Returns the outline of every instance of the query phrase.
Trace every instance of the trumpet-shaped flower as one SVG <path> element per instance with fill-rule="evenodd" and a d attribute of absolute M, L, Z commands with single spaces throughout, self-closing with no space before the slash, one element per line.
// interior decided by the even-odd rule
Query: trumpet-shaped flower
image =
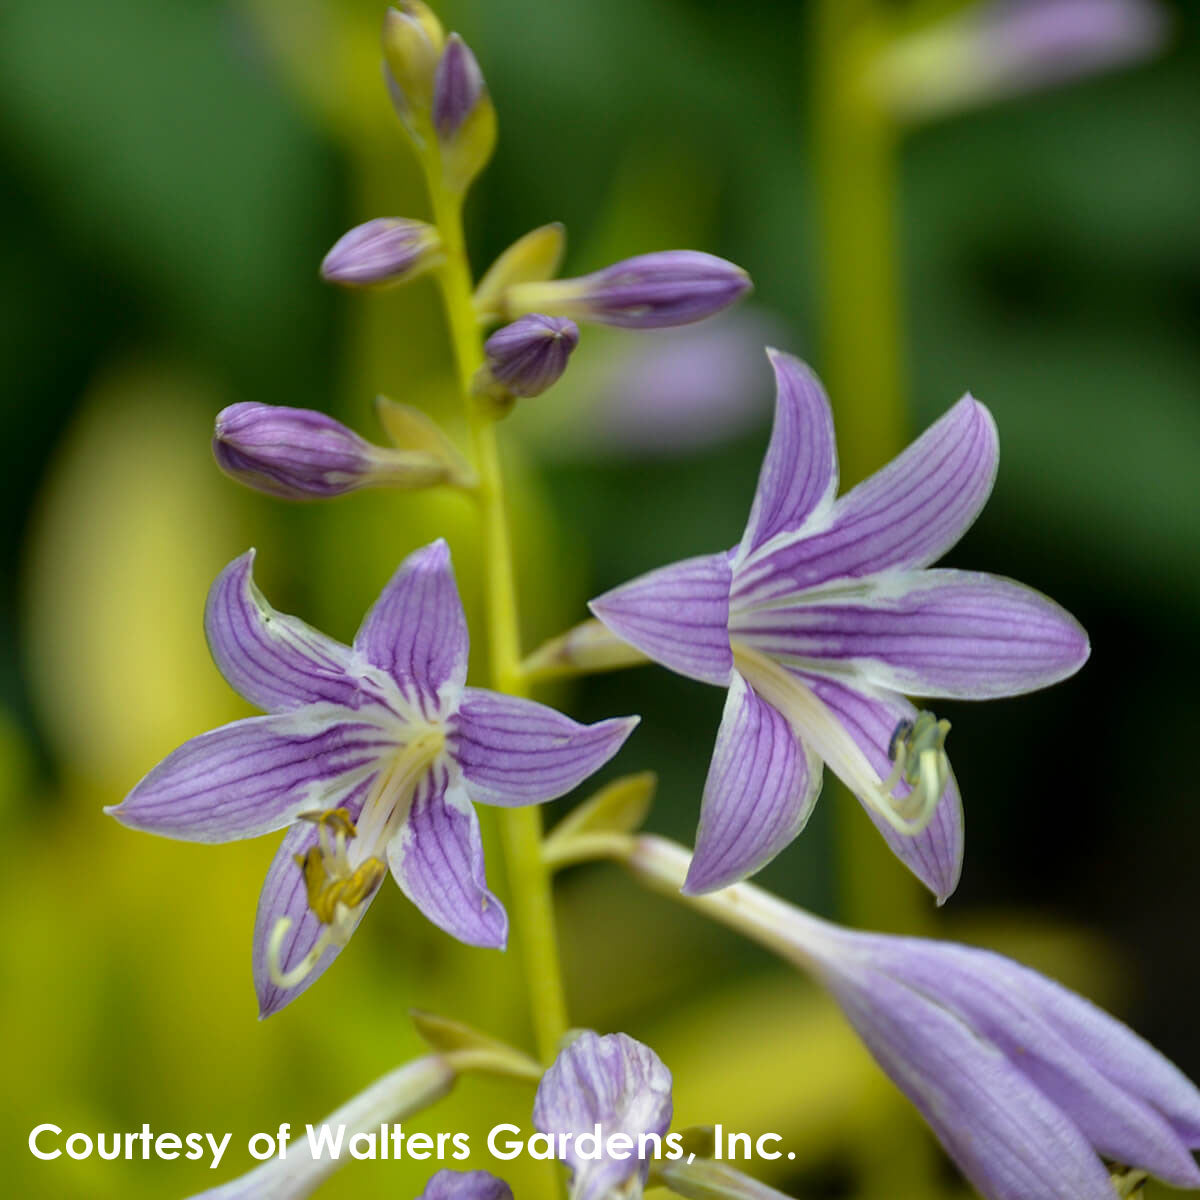
<path fill-rule="evenodd" d="M 254 973 L 262 1016 L 277 1012 L 317 978 L 345 946 L 389 869 L 400 887 L 431 921 L 466 944 L 500 948 L 507 942 L 507 916 L 487 885 L 475 802 L 504 806 L 528 805 L 564 795 L 611 758 L 636 724 L 636 717 L 582 726 L 544 705 L 466 686 L 468 635 L 446 544 L 440 540 L 406 558 L 365 618 L 351 646 L 341 645 L 296 618 L 273 611 L 252 580 L 253 551 L 232 562 L 214 583 L 206 608 L 206 631 L 215 662 L 235 690 L 271 715 L 236 721 L 189 741 L 151 770 L 111 814 L 130 827 L 191 841 L 223 842 L 288 828 L 261 893 L 254 937 Z"/>
<path fill-rule="evenodd" d="M 1025 1200 L 1033 1196 L 1112 1200 L 1115 1189 L 1104 1159 L 1150 1173 L 1175 1186 L 1200 1189 L 1200 1174 L 1191 1150 L 1200 1148 L 1200 1092 L 1164 1057 L 1124 1025 L 1074 993 L 1035 972 L 997 954 L 960 945 L 836 930 L 826 942 L 814 941 L 816 969 L 879 1064 L 912 1101 L 966 1176 L 990 1200 Z"/>
<path fill-rule="evenodd" d="M 532 1115 L 538 1130 L 554 1136 L 567 1135 L 565 1161 L 572 1171 L 571 1200 L 606 1200 L 610 1197 L 640 1197 L 655 1152 L 661 1153 L 661 1140 L 669 1127 L 673 1113 L 672 1075 L 652 1049 L 622 1033 L 601 1036 L 586 1031 L 560 1053 L 539 1084 Z M 610 1138 L 626 1138 L 622 1157 L 611 1153 Z M 595 1139 L 598 1132 L 599 1144 L 591 1147 L 581 1139 Z"/>
<path fill-rule="evenodd" d="M 700 911 L 747 935 L 816 977 L 830 992 L 882 1068 L 915 1105 L 967 1177 L 987 1200 L 1116 1200 L 1112 1174 L 1126 1184 L 1143 1171 L 1182 1188 L 1200 1188 L 1200 1173 L 1191 1152 L 1200 1147 L 1200 1092 L 1174 1065 L 1126 1026 L 1075 993 L 1012 960 L 985 950 L 925 939 L 855 932 L 820 919 L 746 883 L 691 901 Z M 678 887 L 690 864 L 685 850 L 659 837 L 638 837 L 625 860 L 634 874 L 659 891 Z"/>
<path fill-rule="evenodd" d="M 926 569 L 961 537 L 983 506 L 995 477 L 998 449 L 995 426 L 985 407 L 967 395 L 884 469 L 839 498 L 831 408 L 810 369 L 789 355 L 771 352 L 778 388 L 774 429 L 745 532 L 735 549 L 677 563 L 642 576 L 592 601 L 591 610 L 617 636 L 677 673 L 729 689 L 704 794 L 695 855 L 684 889 L 695 894 L 721 887 L 757 871 L 804 828 L 820 788 L 822 760 L 853 790 L 898 857 L 943 901 L 956 887 L 962 859 L 962 804 L 944 746 L 949 724 L 914 708 L 905 695 L 980 699 L 1018 694 L 1056 682 L 1075 672 L 1090 653 L 1086 635 L 1072 617 L 1038 592 L 1006 579 L 968 571 Z"/>

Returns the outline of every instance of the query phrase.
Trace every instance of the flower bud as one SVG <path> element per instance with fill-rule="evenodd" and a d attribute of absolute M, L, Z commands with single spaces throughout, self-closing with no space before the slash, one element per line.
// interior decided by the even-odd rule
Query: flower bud
<path fill-rule="evenodd" d="M 516 285 L 506 292 L 505 307 L 509 316 L 519 316 L 533 311 L 618 326 L 647 329 L 681 325 L 705 319 L 731 305 L 751 288 L 750 278 L 742 269 L 718 257 L 695 251 L 665 251 L 631 258 L 582 278 Z"/>
<path fill-rule="evenodd" d="M 457 34 L 450 35 L 437 67 L 433 99 L 433 121 L 442 155 L 443 176 L 448 187 L 455 192 L 463 192 L 486 165 L 494 149 L 496 138 L 496 122 L 495 111 L 476 57 Z"/>
<path fill-rule="evenodd" d="M 407 123 L 416 113 L 426 113 L 431 109 L 436 67 L 444 46 L 445 34 L 434 12 L 420 0 L 401 0 L 398 6 L 389 8 L 384 20 L 383 39 L 385 78 L 398 113 Z"/>
<path fill-rule="evenodd" d="M 442 256 L 441 239 L 433 227 L 423 222 L 399 218 L 377 218 L 351 229 L 337 241 L 322 261 L 321 274 L 327 281 L 350 287 L 361 287 L 408 282 L 440 263 Z"/>
<path fill-rule="evenodd" d="M 494 333 L 485 344 L 487 368 L 492 380 L 513 396 L 522 397 L 537 396 L 552 386 L 564 373 L 570 356 L 579 341 L 579 331 L 574 321 L 534 314 L 521 318 Z"/>
<path fill-rule="evenodd" d="M 407 452 L 373 445 L 331 417 L 311 410 L 244 402 L 225 408 L 217 417 L 212 448 L 220 469 L 247 486 L 277 497 L 294 500 L 326 499 L 368 486 L 423 487 L 449 481 L 450 468 L 433 454 Z"/>

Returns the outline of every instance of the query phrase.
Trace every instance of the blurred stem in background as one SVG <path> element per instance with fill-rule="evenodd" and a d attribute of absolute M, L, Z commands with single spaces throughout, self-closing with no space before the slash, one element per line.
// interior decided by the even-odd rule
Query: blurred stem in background
<path fill-rule="evenodd" d="M 823 372 L 836 413 L 842 490 L 849 488 L 895 456 L 906 444 L 909 432 L 904 399 L 900 269 L 897 227 L 899 130 L 867 86 L 870 65 L 887 39 L 887 27 L 876 0 L 817 0 L 812 43 L 816 56 L 813 75 L 814 166 L 819 203 L 818 234 L 822 257 Z M 913 934 L 926 932 L 928 896 L 896 860 L 849 792 L 830 779 L 827 785 L 837 788 L 836 847 L 841 915 L 855 927 Z M 909 1110 L 897 1097 L 895 1121 L 884 1126 L 890 1133 L 856 1149 L 863 1200 L 915 1200 L 937 1194 L 931 1145 Z"/>

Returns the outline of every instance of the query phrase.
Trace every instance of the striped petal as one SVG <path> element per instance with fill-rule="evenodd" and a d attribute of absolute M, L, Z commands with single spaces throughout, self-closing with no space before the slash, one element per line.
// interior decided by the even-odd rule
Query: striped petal
<path fill-rule="evenodd" d="M 938 997 L 939 1002 L 961 1014 L 981 1037 L 993 1043 L 1075 1122 L 1098 1152 L 1108 1159 L 1138 1166 L 1177 1187 L 1200 1188 L 1200 1173 L 1189 1149 L 1189 1134 L 1194 1145 L 1195 1123 L 1200 1114 L 1200 1093 L 1160 1054 L 1117 1020 L 1052 981 L 999 955 L 969 947 L 907 939 L 877 939 L 879 964 L 900 978 L 905 985 Z M 1116 1058 L 1123 1067 L 1121 1082 L 1107 1076 L 1104 1059 L 1095 1050 L 1119 1046 Z M 1161 1095 L 1152 1082 L 1164 1072 L 1172 1076 L 1166 1112 L 1154 1102 Z M 1075 1027 L 1067 1034 L 1053 1020 L 1060 1008 L 1074 1015 Z M 1183 1129 L 1173 1127 L 1171 1112 L 1184 1115 Z"/>
<path fill-rule="evenodd" d="M 762 868 L 797 836 L 807 821 L 820 790 L 822 774 L 820 761 L 811 759 L 784 716 L 762 699 L 736 671 L 727 699 L 705 788 L 694 856 L 682 891 L 693 896 L 738 882 Z"/>
<path fill-rule="evenodd" d="M 832 579 L 860 578 L 892 568 L 926 567 L 957 542 L 973 522 L 990 494 L 998 463 L 998 438 L 992 417 L 983 405 L 967 395 L 893 461 L 835 502 L 828 526 L 820 531 L 798 531 L 795 538 L 770 543 L 739 567 L 733 590 L 735 606 L 749 606 L 788 593 L 808 589 Z"/>
<path fill-rule="evenodd" d="M 742 559 L 779 533 L 800 531 L 810 516 L 828 507 L 836 494 L 838 477 L 833 421 L 829 401 L 816 375 L 801 360 L 771 349 L 768 354 L 775 373 L 777 390 L 774 424 L 769 448 L 763 463 L 747 528 L 738 551 Z"/>
<path fill-rule="evenodd" d="M 646 1134 L 665 1135 L 673 1116 L 672 1076 L 661 1060 L 649 1047 L 622 1033 L 601 1036 L 585 1031 L 561 1051 L 539 1084 L 533 1108 L 533 1122 L 542 1133 L 574 1135 L 566 1141 L 565 1161 L 572 1173 L 570 1200 L 605 1200 L 610 1197 L 640 1197 L 650 1164 L 649 1158 L 639 1160 L 639 1139 Z M 574 1138 L 584 1134 L 592 1137 L 598 1124 L 601 1136 L 598 1154 L 576 1150 Z M 607 1152 L 610 1139 L 623 1134 L 630 1140 L 632 1152 L 619 1156 Z"/>
<path fill-rule="evenodd" d="M 408 820 L 388 845 L 387 854 L 393 876 L 406 895 L 432 923 L 467 945 L 502 949 L 507 944 L 508 916 L 498 899 L 487 889 L 484 856 L 478 820 L 470 799 L 460 786 L 448 787 L 449 769 L 436 765 L 417 787 Z"/>
<path fill-rule="evenodd" d="M 310 909 L 303 870 L 296 860 L 318 843 L 319 831 L 317 824 L 306 821 L 294 824 L 284 837 L 271 863 L 258 901 L 253 938 L 253 974 L 261 1019 L 267 1018 L 288 1005 L 313 984 L 328 969 L 345 944 L 329 944 L 310 972 L 294 987 L 283 989 L 272 981 L 269 965 L 269 947 L 278 922 L 286 917 L 291 923 L 278 948 L 278 966 L 285 975 L 306 958 L 326 929 Z M 352 821 L 357 822 L 374 776 L 363 781 L 348 794 L 338 798 L 338 805 L 346 809 Z M 377 888 L 354 912 L 355 928 L 378 892 Z"/>
<path fill-rule="evenodd" d="M 252 549 L 225 567 L 209 591 L 205 614 L 205 628 L 210 650 L 220 672 L 235 690 L 254 705 L 269 712 L 287 711 L 322 701 L 356 707 L 362 700 L 358 682 L 349 674 L 351 652 L 349 648 L 329 638 L 297 618 L 274 611 L 254 582 L 252 571 L 255 553 Z"/>
<path fill-rule="evenodd" d="M 1113 1200 L 1109 1174 L 1078 1125 L 992 1043 L 981 1037 L 962 1017 L 939 1004 L 936 997 L 875 970 L 863 977 L 832 971 L 825 978 L 848 1018 L 884 1070 L 917 1107 L 969 1180 L 990 1200 L 1030 1200 L 1031 1196 L 1071 1200 Z"/>
<path fill-rule="evenodd" d="M 333 808 L 335 799 L 375 770 L 380 758 L 394 748 L 394 735 L 386 728 L 354 717 L 337 705 L 317 704 L 288 713 L 238 721 L 192 739 L 172 753 L 142 779 L 120 805 L 105 810 L 126 826 L 178 839 L 213 843 L 258 836 L 287 826 L 302 811 Z"/>
<path fill-rule="evenodd" d="M 1058 682 L 1078 670 L 1090 654 L 1087 635 L 1071 615 L 1037 591 L 1010 580 L 981 573 L 950 570 L 887 573 L 835 596 L 796 597 L 796 603 L 734 614 L 730 630 L 743 642 L 792 668 L 850 676 L 873 685 L 911 695 L 982 699 L 1021 694 Z"/>
<path fill-rule="evenodd" d="M 461 767 L 465 787 L 475 802 L 511 807 L 543 802 L 565 795 L 614 756 L 638 722 L 638 717 L 609 719 L 586 727 L 553 709 L 535 702 L 480 689 L 466 688 L 460 706 L 450 722 L 449 751 Z"/>
<path fill-rule="evenodd" d="M 645 574 L 589 602 L 592 613 L 616 635 L 661 664 L 685 676 L 721 686 L 729 685 L 733 666 L 728 631 L 731 571 L 727 554 L 721 553 L 686 560 Z"/>
<path fill-rule="evenodd" d="M 373 665 L 387 671 L 405 695 L 420 704 L 426 717 L 431 717 L 439 710 L 441 690 L 455 691 L 465 683 L 469 642 L 465 617 L 455 581 L 448 546 L 442 538 L 407 556 L 362 622 L 353 646 Z"/>
<path fill-rule="evenodd" d="M 895 854 L 927 886 L 941 904 L 956 890 L 961 873 L 964 849 L 964 828 L 961 796 L 953 774 L 928 826 L 914 837 L 898 832 L 868 804 L 862 806 Z M 902 720 L 913 720 L 917 710 L 904 698 L 860 689 L 822 677 L 804 676 L 803 681 L 842 725 L 862 751 L 872 769 L 884 779 L 893 767 L 887 752 L 893 732 Z M 906 795 L 910 787 L 902 780 L 893 791 L 896 796 Z"/>

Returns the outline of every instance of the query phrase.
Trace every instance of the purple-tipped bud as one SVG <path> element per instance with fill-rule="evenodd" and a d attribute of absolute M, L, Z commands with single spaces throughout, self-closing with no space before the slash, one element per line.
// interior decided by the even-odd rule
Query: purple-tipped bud
<path fill-rule="evenodd" d="M 569 319 L 533 314 L 522 317 L 496 332 L 486 341 L 485 350 L 491 378 L 513 396 L 530 397 L 539 395 L 555 384 L 565 371 L 569 358 L 579 339 L 578 327 Z"/>
<path fill-rule="evenodd" d="M 581 278 L 513 286 L 506 295 L 506 307 L 512 316 L 536 311 L 617 326 L 646 329 L 683 325 L 705 319 L 723 310 L 747 293 L 752 284 L 746 272 L 726 260 L 698 251 L 665 251 L 631 258 Z"/>
<path fill-rule="evenodd" d="M 407 282 L 438 264 L 442 257 L 440 237 L 433 227 L 423 222 L 399 218 L 377 218 L 351 229 L 337 241 L 322 261 L 321 274 L 327 281 L 350 287 L 362 287 Z"/>
<path fill-rule="evenodd" d="M 475 56 L 457 33 L 450 35 L 437 67 L 434 86 L 433 109 L 434 125 L 440 141 L 447 142 L 454 138 L 467 118 L 480 102 L 486 91 L 484 77 Z"/>
<path fill-rule="evenodd" d="M 447 466 L 431 455 L 421 455 L 375 446 L 332 418 L 311 410 L 244 402 L 225 408 L 217 417 L 213 445 L 214 456 L 222 470 L 243 484 L 271 495 L 290 500 L 328 499 L 366 486 L 422 487 L 447 480 Z"/>

